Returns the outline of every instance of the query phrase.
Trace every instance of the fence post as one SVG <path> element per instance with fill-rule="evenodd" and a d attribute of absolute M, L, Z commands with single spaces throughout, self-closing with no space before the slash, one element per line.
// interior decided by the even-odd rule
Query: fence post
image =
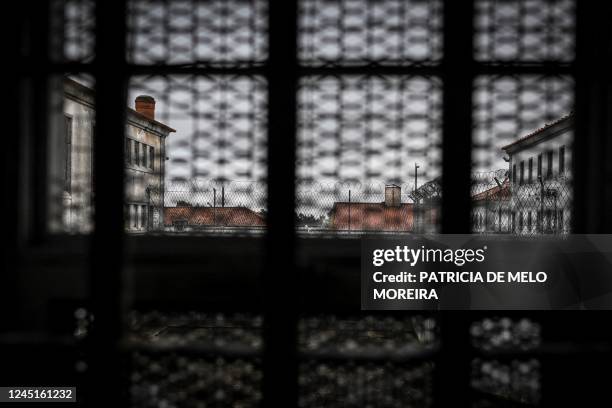
<path fill-rule="evenodd" d="M 540 184 L 540 231 L 543 235 L 544 231 L 544 186 L 543 179 L 542 175 L 539 175 L 538 177 Z"/>

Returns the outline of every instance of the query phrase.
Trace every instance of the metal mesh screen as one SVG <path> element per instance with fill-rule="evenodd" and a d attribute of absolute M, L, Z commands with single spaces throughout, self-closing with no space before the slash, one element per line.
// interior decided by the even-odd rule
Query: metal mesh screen
<path fill-rule="evenodd" d="M 574 38 L 575 20 L 574 8 L 576 3 L 572 0 L 476 0 L 475 5 L 475 33 L 474 37 L 475 51 L 475 57 L 478 61 L 519 62 L 539 62 L 550 61 L 565 62 L 570 61 L 574 58 L 575 46 Z"/>
<path fill-rule="evenodd" d="M 258 405 L 261 398 L 261 317 L 257 315 L 190 312 L 134 312 L 129 315 L 130 333 L 128 338 L 131 345 L 138 349 L 131 354 L 130 396 L 134 407 L 224 405 L 249 407 Z M 299 348 L 302 359 L 299 378 L 300 388 L 299 405 L 305 407 L 326 405 L 337 406 L 362 406 L 368 404 L 379 407 L 391 407 L 399 404 L 411 406 L 430 406 L 433 401 L 433 363 L 426 360 L 438 342 L 436 318 L 424 315 L 397 317 L 379 315 L 347 317 L 323 315 L 302 317 L 299 324 Z M 82 324 L 81 319 L 77 323 L 80 331 Z"/>
<path fill-rule="evenodd" d="M 502 359 L 479 357 L 472 360 L 472 371 L 471 384 L 474 389 L 481 392 L 491 394 L 509 400 L 529 405 L 537 405 L 541 398 L 541 362 L 535 358 Z M 537 350 L 542 344 L 542 328 L 540 323 L 529 318 L 514 319 L 507 317 L 488 317 L 483 319 L 472 322 L 470 329 L 471 341 L 474 348 L 484 354 L 489 353 L 517 353 Z"/>
<path fill-rule="evenodd" d="M 138 99 L 138 95 L 145 94 L 154 98 L 155 119 L 176 130 L 163 138 L 144 140 L 145 132 L 128 121 L 131 143 L 141 143 L 145 149 L 153 148 L 161 159 L 157 168 L 130 161 L 127 166 L 127 191 L 129 205 L 146 205 L 145 210 L 152 214 L 144 230 L 151 231 L 182 232 L 207 231 L 230 231 L 260 229 L 265 224 L 266 192 L 265 186 L 266 164 L 266 103 L 265 82 L 261 77 L 233 76 L 198 77 L 194 76 L 170 76 L 166 77 L 135 77 L 131 83 L 130 94 L 132 100 Z M 128 151 L 133 151 L 135 146 L 127 146 Z"/>
<path fill-rule="evenodd" d="M 64 0 L 62 1 L 54 0 L 49 2 L 51 9 L 50 13 L 52 35 L 50 39 L 51 50 L 50 55 L 51 59 L 55 61 L 82 62 L 91 62 L 94 56 L 95 35 L 94 37 L 95 21 L 94 13 L 95 11 L 95 1 L 91 0 Z"/>
<path fill-rule="evenodd" d="M 194 0 L 165 1 L 155 0 L 131 0 L 129 4 L 128 60 L 140 64 L 193 64 L 200 63 L 220 65 L 253 64 L 260 63 L 267 57 L 267 2 L 259 0 L 254 1 L 240 0 L 225 1 L 221 0 L 210 1 Z"/>
<path fill-rule="evenodd" d="M 545 233 L 568 233 L 570 229 L 572 196 L 571 177 L 571 163 L 573 139 L 573 81 L 566 77 L 544 77 L 533 75 L 525 75 L 518 77 L 503 76 L 499 77 L 484 76 L 476 78 L 474 94 L 475 101 L 473 142 L 474 170 L 471 193 L 473 205 L 473 232 L 530 234 Z"/>
<path fill-rule="evenodd" d="M 394 64 L 411 64 L 432 62 L 441 59 L 441 1 L 412 0 L 408 1 L 396 0 L 373 1 L 369 0 L 344 0 L 340 1 L 318 0 L 302 0 L 300 4 L 299 31 L 299 57 L 307 65 Z"/>
<path fill-rule="evenodd" d="M 414 231 L 413 221 L 414 200 L 409 194 L 417 187 L 440 176 L 440 98 L 439 81 L 429 78 L 388 76 L 382 77 L 353 76 L 333 77 L 306 77 L 301 83 L 299 102 L 298 160 L 297 164 L 298 192 L 297 215 L 306 219 L 320 220 L 314 226 L 329 230 Z M 397 202 L 385 204 L 386 185 L 396 185 Z M 348 211 L 352 212 L 350 223 L 348 219 Z"/>

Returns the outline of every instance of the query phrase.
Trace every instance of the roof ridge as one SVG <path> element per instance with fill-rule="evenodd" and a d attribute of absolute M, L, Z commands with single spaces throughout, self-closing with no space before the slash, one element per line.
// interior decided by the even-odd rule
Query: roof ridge
<path fill-rule="evenodd" d="M 574 111 L 572 110 L 568 114 L 556 119 L 549 123 L 547 123 L 543 126 L 533 131 L 502 147 L 501 149 L 504 150 L 509 147 L 524 141 L 532 137 L 537 135 L 553 126 L 558 124 L 574 116 Z"/>

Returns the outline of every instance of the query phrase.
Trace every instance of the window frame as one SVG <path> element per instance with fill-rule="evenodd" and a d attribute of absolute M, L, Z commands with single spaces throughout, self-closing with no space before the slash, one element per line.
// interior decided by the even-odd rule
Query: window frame
<path fill-rule="evenodd" d="M 473 61 L 471 44 L 473 35 L 473 1 L 461 2 L 446 0 L 444 10 L 444 59 L 439 67 L 387 67 L 380 71 L 405 74 L 432 73 L 443 77 L 443 195 L 448 198 L 442 204 L 442 232 L 469 232 L 471 207 L 468 190 L 471 165 L 472 80 L 476 75 L 495 73 L 526 73 L 571 74 L 576 78 L 576 135 L 571 163 L 573 180 L 591 180 L 587 183 L 574 183 L 573 231 L 594 233 L 612 230 L 612 218 L 607 211 L 610 194 L 608 154 L 594 157 L 588 153 L 604 150 L 609 153 L 608 135 L 598 130 L 612 128 L 612 121 L 607 101 L 611 93 L 607 81 L 611 66 L 598 60 L 610 47 L 611 37 L 600 32 L 609 17 L 592 2 L 578 2 L 577 58 L 570 66 L 550 64 L 543 66 L 517 63 L 497 66 Z M 126 1 L 98 2 L 96 6 L 96 55 L 92 63 L 68 63 L 52 61 L 44 46 L 33 47 L 30 55 L 8 46 L 17 67 L 32 67 L 17 74 L 21 78 L 38 80 L 34 87 L 32 109 L 39 109 L 37 117 L 46 116 L 43 102 L 45 91 L 39 80 L 57 72 L 81 71 L 94 73 L 98 91 L 96 97 L 96 135 L 122 134 L 125 123 L 125 87 L 127 76 L 150 72 L 213 74 L 225 72 L 257 72 L 270 78 L 269 87 L 274 97 L 269 106 L 271 118 L 268 139 L 280 142 L 270 146 L 269 180 L 271 205 L 267 252 L 272 253 L 275 243 L 284 242 L 291 248 L 295 247 L 292 211 L 281 208 L 294 198 L 293 160 L 295 143 L 295 85 L 299 73 L 316 73 L 319 69 L 299 68 L 295 60 L 297 7 L 295 1 L 270 2 L 270 58 L 263 69 L 224 69 L 217 67 L 147 67 L 127 64 L 124 59 L 126 44 Z M 105 375 L 120 366 L 118 342 L 121 332 L 125 232 L 123 221 L 123 182 L 125 165 L 123 138 L 95 138 L 94 161 L 95 198 L 95 230 L 92 237 L 90 278 L 92 290 L 87 296 L 96 314 L 97 327 L 92 334 L 93 359 L 90 368 L 92 381 L 107 384 L 109 392 L 99 396 L 101 405 L 111 406 L 121 400 L 120 379 Z M 66 246 L 52 246 L 45 231 L 46 209 L 45 160 L 29 160 L 40 152 L 40 135 L 7 141 L 5 165 L 10 176 L 10 194 L 19 199 L 5 204 L 8 214 L 17 214 L 7 227 L 15 238 L 7 248 L 18 254 L 39 249 L 42 242 L 58 260 L 64 259 Z M 295 385 L 297 358 L 290 341 L 296 339 L 293 325 L 298 317 L 293 298 L 269 299 L 264 308 L 265 329 L 264 337 L 267 344 L 280 346 L 276 351 L 281 358 L 264 351 L 264 403 L 270 406 L 291 406 L 297 394 Z M 442 393 L 440 407 L 446 402 L 462 405 L 467 397 L 461 387 L 469 377 L 464 372 L 466 336 L 461 334 L 466 322 L 455 316 L 444 323 L 442 337 L 451 340 L 442 352 L 440 362 L 453 361 L 453 367 L 442 368 L 441 380 L 451 384 L 455 392 Z M 7 28 L 14 29 L 3 38 L 11 38 L 26 26 L 30 39 L 47 38 L 45 6 L 36 4 L 37 14 L 24 13 L 32 4 L 26 0 L 20 5 L 22 13 L 13 21 L 7 21 Z M 275 278 L 287 285 L 287 276 L 275 275 L 274 268 L 266 268 L 263 282 L 267 292 L 282 288 Z M 10 257 L 3 287 L 16 288 L 14 279 L 19 270 L 19 259 Z M 282 266 L 283 272 L 295 266 L 292 251 L 268 266 Z M 371 67 L 331 69 L 336 72 L 370 72 Z M 40 120 L 31 133 L 44 135 L 45 120 Z M 8 106 L 7 112 L 18 112 L 24 107 L 7 98 L 14 107 Z M 15 123 L 16 134 L 27 133 L 26 125 Z M 153 241 L 162 245 L 176 241 L 157 236 Z M 21 302 L 10 294 L 4 299 L 17 305 Z M 23 174 L 27 174 L 27 183 L 17 182 Z M 288 287 L 294 287 L 294 277 L 289 276 Z M 107 69 L 109 61 L 117 63 L 111 71 Z M 70 243 L 71 237 L 57 237 Z M 23 156 L 10 157 L 16 151 Z"/>

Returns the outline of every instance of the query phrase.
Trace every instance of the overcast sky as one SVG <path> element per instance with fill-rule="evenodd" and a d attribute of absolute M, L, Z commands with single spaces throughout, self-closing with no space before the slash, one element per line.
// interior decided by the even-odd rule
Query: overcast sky
<path fill-rule="evenodd" d="M 302 179 L 323 182 L 393 182 L 413 186 L 414 164 L 419 164 L 420 184 L 440 175 L 440 91 L 436 79 L 386 77 L 370 79 L 346 78 L 307 79 L 300 95 L 297 174 Z M 265 82 L 260 78 L 171 78 L 134 78 L 129 89 L 129 107 L 139 93 L 151 95 L 157 100 L 157 118 L 178 131 L 168 138 L 168 180 L 195 178 L 262 181 L 265 177 Z M 307 0 L 300 4 L 300 56 L 305 64 L 341 59 L 349 64 L 370 59 L 399 63 L 439 59 L 441 55 L 440 2 L 389 0 L 374 2 L 362 0 L 329 1 Z M 131 61 L 142 64 L 161 62 L 176 64 L 209 61 L 263 60 L 266 56 L 266 1 L 206 1 L 132 2 L 130 26 L 133 33 L 128 40 Z M 571 82 L 565 79 L 548 79 L 527 76 L 513 79 L 476 79 L 474 99 L 474 171 L 488 171 L 506 167 L 500 147 L 570 112 L 573 103 Z M 476 26 L 485 34 L 475 36 L 477 59 L 516 59 L 539 60 L 549 58 L 567 60 L 573 57 L 571 0 L 560 0 L 537 7 L 529 1 L 520 9 L 517 2 L 477 2 Z M 74 54 L 91 43 L 77 41 L 81 10 L 67 8 L 67 12 L 79 25 L 68 25 L 74 41 L 67 43 L 67 52 Z"/>

